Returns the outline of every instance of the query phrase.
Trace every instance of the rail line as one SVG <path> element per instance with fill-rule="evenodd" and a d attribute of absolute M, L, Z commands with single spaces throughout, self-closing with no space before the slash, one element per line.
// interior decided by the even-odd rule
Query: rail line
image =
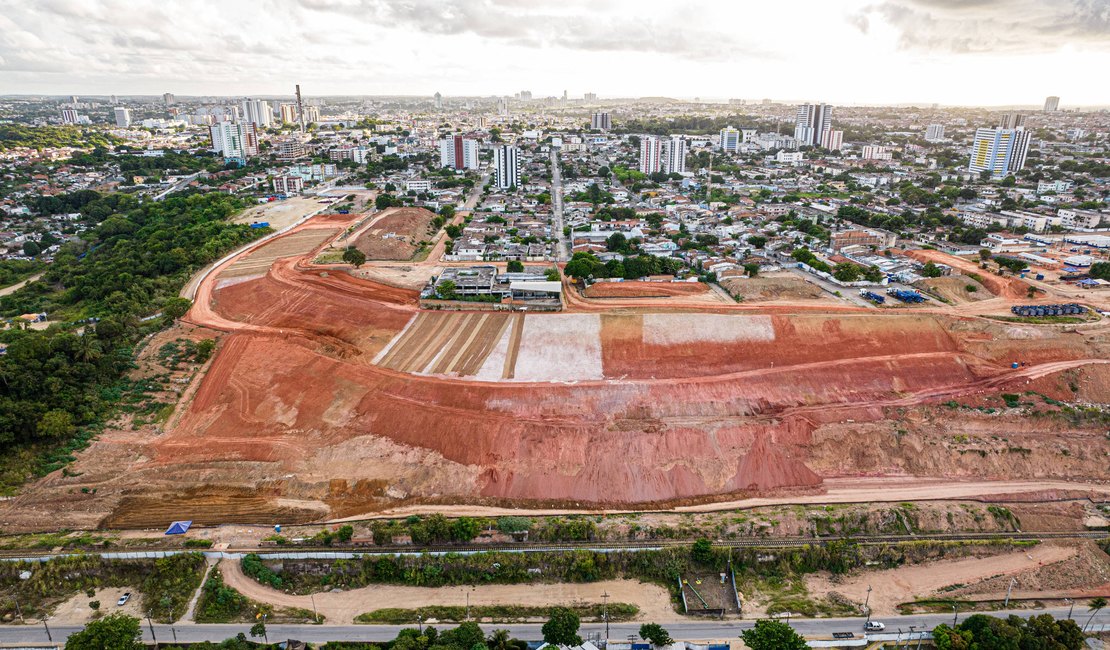
<path fill-rule="evenodd" d="M 233 556 L 255 553 L 261 555 L 276 554 L 321 555 L 361 555 L 432 554 L 497 552 L 520 553 L 591 551 L 606 552 L 659 550 L 690 545 L 696 540 L 692 538 L 677 539 L 612 541 L 536 542 L 473 544 L 443 544 L 423 546 L 401 545 L 348 544 L 327 546 L 281 545 L 229 547 L 221 550 L 183 548 L 179 546 L 134 548 L 118 547 L 53 550 L 32 549 L 0 551 L 0 558 L 41 558 L 83 554 L 174 554 L 190 552 L 215 553 Z M 914 535 L 883 535 L 759 538 L 723 540 L 711 540 L 714 546 L 722 548 L 793 548 L 841 543 L 856 545 L 899 544 L 928 541 L 955 542 L 1022 542 L 1067 539 L 1110 539 L 1110 531 L 1048 531 L 1044 532 L 978 533 L 926 533 Z"/>

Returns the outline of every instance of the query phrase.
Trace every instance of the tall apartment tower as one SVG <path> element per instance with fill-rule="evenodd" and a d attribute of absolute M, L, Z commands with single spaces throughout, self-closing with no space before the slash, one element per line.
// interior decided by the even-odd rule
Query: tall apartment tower
<path fill-rule="evenodd" d="M 247 159 L 257 156 L 259 151 L 256 125 L 252 122 L 233 122 L 225 121 L 210 125 L 210 135 L 212 142 L 212 149 L 224 157 L 225 162 L 236 162 L 245 166 Z"/>
<path fill-rule="evenodd" d="M 169 92 L 163 94 L 163 101 L 166 106 L 171 106 L 177 102 L 173 93 L 167 93 Z"/>
<path fill-rule="evenodd" d="M 270 126 L 273 122 L 273 110 L 269 103 L 265 101 L 256 99 L 247 99 L 242 102 L 243 119 L 260 127 L 265 127 Z"/>
<path fill-rule="evenodd" d="M 607 112 L 596 112 L 592 114 L 591 123 L 591 128 L 595 130 L 601 130 L 606 131 L 612 128 L 610 114 Z"/>
<path fill-rule="evenodd" d="M 79 116 L 77 110 L 72 108 L 63 108 L 61 111 L 62 120 L 64 124 L 77 124 L 79 121 Z"/>
<path fill-rule="evenodd" d="M 641 137 L 639 171 L 645 174 L 651 174 L 661 170 L 662 160 L 662 143 L 659 137 L 653 136 L 645 136 Z"/>
<path fill-rule="evenodd" d="M 941 124 L 931 124 L 927 126 L 924 137 L 927 142 L 939 142 L 944 140 L 945 134 L 945 127 Z"/>
<path fill-rule="evenodd" d="M 731 126 L 727 126 L 720 131 L 720 145 L 723 152 L 734 153 L 738 151 L 740 143 L 743 141 L 741 131 Z"/>
<path fill-rule="evenodd" d="M 831 151 L 836 151 L 841 149 L 843 144 L 843 131 L 830 129 L 823 132 L 820 146 Z"/>
<path fill-rule="evenodd" d="M 685 164 L 687 149 L 687 144 L 684 136 L 678 135 L 672 135 L 665 143 L 663 159 L 662 171 L 669 174 L 674 173 L 680 174 L 685 172 Z"/>
<path fill-rule="evenodd" d="M 469 169 L 474 170 L 479 168 L 478 153 L 478 144 L 476 140 L 465 138 L 460 134 L 440 140 L 440 167 L 450 167 L 457 170 Z"/>
<path fill-rule="evenodd" d="M 1000 115 L 997 127 L 999 129 L 1015 129 L 1020 127 L 1024 127 L 1025 119 L 1025 115 L 1017 112 L 1007 112 Z"/>
<path fill-rule="evenodd" d="M 441 93 L 436 92 L 433 97 L 434 102 L 434 106 L 436 110 L 441 110 L 443 107 L 443 99 Z"/>
<path fill-rule="evenodd" d="M 520 186 L 519 148 L 511 145 L 500 145 L 494 151 L 494 158 L 497 188 L 506 189 Z"/>
<path fill-rule="evenodd" d="M 832 106 L 824 104 L 804 104 L 798 107 L 796 116 L 795 139 L 802 145 L 809 145 L 816 146 L 821 144 L 825 132 L 831 129 Z"/>
<path fill-rule="evenodd" d="M 116 126 L 122 128 L 128 128 L 131 124 L 131 117 L 129 109 L 124 107 L 116 107 L 114 110 L 114 117 Z"/>
<path fill-rule="evenodd" d="M 971 151 L 968 170 L 974 173 L 989 171 L 993 177 L 1000 177 L 1021 170 L 1024 165 L 1030 141 L 1030 133 L 1020 125 L 1016 128 L 979 128 L 976 132 Z"/>
<path fill-rule="evenodd" d="M 297 115 L 296 104 L 292 103 L 282 103 L 279 108 L 280 110 L 280 119 L 282 123 L 289 124 L 295 124 L 297 121 Z"/>
<path fill-rule="evenodd" d="M 1044 105 L 1044 112 L 1054 112 L 1059 110 L 1059 106 L 1060 98 L 1057 96 L 1050 96 L 1046 98 Z"/>

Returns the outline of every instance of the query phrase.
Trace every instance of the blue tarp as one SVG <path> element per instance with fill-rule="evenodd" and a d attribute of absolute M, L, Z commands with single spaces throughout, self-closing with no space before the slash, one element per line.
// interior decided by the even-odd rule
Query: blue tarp
<path fill-rule="evenodd" d="M 165 533 L 166 535 L 183 534 L 187 532 L 193 521 L 176 521 L 171 524 Z"/>

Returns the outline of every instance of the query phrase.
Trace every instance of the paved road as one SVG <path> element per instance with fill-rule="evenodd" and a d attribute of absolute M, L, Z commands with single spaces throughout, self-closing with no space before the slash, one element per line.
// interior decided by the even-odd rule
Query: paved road
<path fill-rule="evenodd" d="M 563 262 L 569 260 L 569 247 L 564 230 L 563 203 L 563 194 L 561 180 L 561 172 L 557 148 L 552 146 L 551 151 L 552 181 L 552 219 L 557 238 L 556 253 L 556 261 Z"/>
<path fill-rule="evenodd" d="M 330 640 L 381 641 L 393 639 L 404 626 L 338 625 L 269 625 L 269 640 L 295 639 L 312 642 L 322 642 Z M 671 623 L 665 625 L 671 636 L 679 640 L 695 641 L 732 639 L 755 624 L 753 620 L 735 621 L 708 620 Z M 226 625 L 179 624 L 173 625 L 153 625 L 154 633 L 160 642 L 176 640 L 184 642 L 220 641 L 250 629 L 248 624 Z M 788 622 L 800 633 L 809 637 L 829 637 L 833 631 L 862 633 L 864 618 L 843 618 L 839 619 L 793 619 Z M 887 632 L 892 640 L 900 628 L 906 634 L 912 625 L 916 630 L 931 629 L 941 623 L 953 623 L 952 614 L 929 614 L 886 618 Z M 42 625 L 2 625 L 0 629 L 0 643 L 46 642 L 46 632 Z M 508 625 L 482 625 L 487 634 L 495 629 L 507 629 L 513 637 L 529 640 L 538 640 L 542 638 L 539 624 L 512 624 Z M 640 622 L 611 624 L 608 639 L 623 640 L 638 633 Z M 1067 616 L 1069 608 L 1053 608 L 1042 610 L 1020 610 L 991 613 L 1001 617 L 1013 614 L 1024 617 L 1045 613 L 1061 618 Z M 50 631 L 54 641 L 60 641 L 82 628 L 74 626 L 51 626 Z M 1110 630 L 1110 611 L 1103 610 L 1094 617 L 1091 630 Z M 604 624 L 584 624 L 580 632 L 583 637 L 604 636 Z M 1091 614 L 1080 604 L 1075 609 L 1073 618 L 1082 627 Z M 149 625 L 144 625 L 144 638 L 151 640 Z M 965 618 L 967 613 L 960 613 L 959 620 Z M 436 626 L 444 629 L 453 625 Z"/>

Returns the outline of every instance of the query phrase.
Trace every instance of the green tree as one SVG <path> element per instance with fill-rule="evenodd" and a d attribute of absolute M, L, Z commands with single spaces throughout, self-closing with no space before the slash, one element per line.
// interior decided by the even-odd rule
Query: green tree
<path fill-rule="evenodd" d="M 44 413 L 38 424 L 38 432 L 41 437 L 51 439 L 57 439 L 66 437 L 73 434 L 76 429 L 73 423 L 72 417 L 69 412 L 59 409 L 54 409 Z"/>
<path fill-rule="evenodd" d="M 452 540 L 459 542 L 467 542 L 477 537 L 481 529 L 479 522 L 473 518 L 467 517 L 459 517 L 451 523 L 450 535 Z"/>
<path fill-rule="evenodd" d="M 1091 278 L 1110 280 L 1110 262 L 1096 262 L 1089 268 L 1089 274 Z"/>
<path fill-rule="evenodd" d="M 507 264 L 507 272 L 512 273 L 519 273 L 524 271 L 524 266 L 522 262 L 518 260 L 510 260 Z"/>
<path fill-rule="evenodd" d="M 606 243 L 607 250 L 617 252 L 626 252 L 628 249 L 628 244 L 626 236 L 619 232 L 615 232 L 607 238 Z"/>
<path fill-rule="evenodd" d="M 1097 597 L 1089 601 L 1088 608 L 1091 613 L 1091 615 L 1086 623 L 1084 624 L 1083 629 L 1086 629 L 1090 624 L 1097 613 L 1107 606 L 1107 599 L 1103 597 Z"/>
<path fill-rule="evenodd" d="M 705 564 L 711 563 L 713 559 L 712 544 L 709 539 L 697 539 L 692 546 L 691 555 L 694 561 Z"/>
<path fill-rule="evenodd" d="M 747 243 L 755 248 L 760 249 L 764 247 L 768 241 L 766 237 L 755 235 L 748 237 L 746 241 Z"/>
<path fill-rule="evenodd" d="M 756 277 L 759 271 L 759 265 L 755 263 L 748 263 L 743 265 L 745 271 L 749 277 Z"/>
<path fill-rule="evenodd" d="M 138 618 L 120 613 L 114 613 L 89 623 L 83 630 L 72 635 L 66 640 L 65 650 L 143 650 L 144 646 L 141 639 L 141 633 L 140 622 Z"/>
<path fill-rule="evenodd" d="M 258 638 L 264 638 L 268 641 L 266 626 L 264 620 L 259 620 L 250 628 L 249 633 L 251 637 Z"/>
<path fill-rule="evenodd" d="M 440 299 L 447 300 L 453 300 L 457 298 L 456 291 L 457 286 L 454 281 L 448 280 L 444 280 L 436 285 L 436 294 Z"/>
<path fill-rule="evenodd" d="M 742 632 L 740 636 L 750 650 L 807 650 L 809 646 L 803 638 L 788 625 L 780 621 L 766 620 L 758 620 L 753 628 Z"/>
<path fill-rule="evenodd" d="M 344 262 L 351 264 L 356 268 L 358 268 L 366 262 L 366 255 L 360 250 L 354 247 L 349 247 L 344 250 L 342 257 Z"/>
<path fill-rule="evenodd" d="M 657 623 L 646 623 L 640 626 L 639 633 L 640 637 L 649 641 L 656 647 L 661 647 L 669 645 L 674 642 L 667 630 Z"/>
<path fill-rule="evenodd" d="M 557 645 L 579 645 L 583 642 L 578 634 L 580 623 L 578 615 L 573 611 L 564 607 L 556 607 L 551 612 L 549 619 L 542 627 L 543 638 L 545 642 Z"/>
<path fill-rule="evenodd" d="M 922 267 L 922 276 L 929 278 L 934 278 L 939 277 L 943 274 L 941 270 L 934 262 L 930 261 Z"/>
<path fill-rule="evenodd" d="M 203 339 L 197 343 L 196 350 L 196 360 L 202 363 L 208 360 L 215 348 L 215 341 L 212 339 Z"/>
<path fill-rule="evenodd" d="M 191 307 L 192 303 L 189 299 L 181 297 L 173 297 L 166 300 L 163 306 L 162 311 L 163 315 L 170 319 L 175 320 L 185 315 Z"/>
<path fill-rule="evenodd" d="M 559 271 L 557 267 L 552 267 L 545 270 L 545 279 L 548 281 L 560 281 L 561 277 Z"/>

